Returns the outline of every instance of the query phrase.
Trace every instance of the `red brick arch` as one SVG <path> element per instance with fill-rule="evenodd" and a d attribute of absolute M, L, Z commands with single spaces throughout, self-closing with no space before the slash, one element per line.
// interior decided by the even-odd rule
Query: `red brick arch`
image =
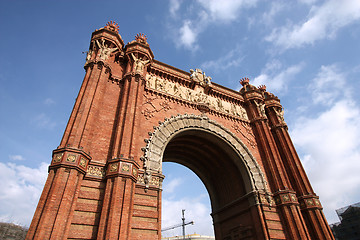
<path fill-rule="evenodd" d="M 241 80 L 242 87 L 240 91 L 234 91 L 216 83 L 200 69 L 191 69 L 189 73 L 156 60 L 144 34 L 138 34 L 134 40 L 125 45 L 115 22 L 110 22 L 104 27 L 93 32 L 85 66 L 86 73 L 63 137 L 58 148 L 54 150 L 49 170 L 49 174 L 27 235 L 26 239 L 109 239 L 146 240 L 161 239 L 161 200 L 163 176 L 161 166 L 163 161 L 178 162 L 195 172 L 205 184 L 210 196 L 215 234 L 217 240 L 257 239 L 334 239 L 324 216 L 319 198 L 314 192 L 304 170 L 288 133 L 280 101 L 274 94 L 267 92 L 265 86 L 254 87 L 246 77 Z"/>

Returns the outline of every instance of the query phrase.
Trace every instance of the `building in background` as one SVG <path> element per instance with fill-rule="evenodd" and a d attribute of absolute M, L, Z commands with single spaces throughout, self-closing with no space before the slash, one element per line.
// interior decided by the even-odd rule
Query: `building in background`
<path fill-rule="evenodd" d="M 342 240 L 359 240 L 360 238 L 360 202 L 355 204 L 344 207 L 337 210 L 336 211 L 339 218 L 341 222 L 335 223 L 330 225 L 331 228 L 333 232 L 335 239 Z"/>

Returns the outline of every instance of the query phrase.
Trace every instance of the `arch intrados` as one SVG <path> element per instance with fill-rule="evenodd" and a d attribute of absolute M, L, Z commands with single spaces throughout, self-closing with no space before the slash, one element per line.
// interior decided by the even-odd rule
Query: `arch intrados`
<path fill-rule="evenodd" d="M 206 131 L 197 129 L 187 129 L 176 134 L 168 143 L 165 149 L 163 157 L 163 162 L 174 162 L 182 165 L 188 168 L 198 176 L 205 186 L 210 197 L 213 211 L 215 211 L 220 207 L 225 205 L 239 198 L 249 192 L 245 185 L 250 185 L 249 180 L 250 178 L 246 172 L 242 161 L 233 149 L 221 139 Z"/>
<path fill-rule="evenodd" d="M 221 165 L 229 171 L 234 170 L 233 166 L 242 173 L 243 181 L 246 182 L 250 177 L 247 171 L 243 171 L 247 169 L 246 168 L 241 157 L 236 153 L 235 149 L 217 136 L 210 132 L 206 130 L 194 128 L 187 128 L 189 129 L 184 129 L 174 134 L 165 147 L 162 160 L 164 161 L 164 155 L 169 145 L 175 141 L 176 145 L 178 145 L 178 138 L 183 146 L 192 149 L 192 152 L 195 152 L 200 155 L 208 155 L 207 151 L 217 155 L 217 159 L 221 157 L 221 161 L 216 161 L 216 158 L 213 158 L 210 153 L 209 159 L 213 159 L 214 161 L 209 164 L 216 164 L 214 167 L 208 166 L 209 167 L 220 169 Z M 188 145 L 186 141 L 191 141 Z M 186 164 L 185 162 L 180 164 Z M 223 155 L 223 157 L 220 156 Z M 188 163 L 191 164 L 191 162 Z"/>

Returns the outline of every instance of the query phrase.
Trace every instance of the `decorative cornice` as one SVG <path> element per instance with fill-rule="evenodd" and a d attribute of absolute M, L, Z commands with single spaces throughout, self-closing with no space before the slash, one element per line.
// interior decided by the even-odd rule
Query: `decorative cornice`
<path fill-rule="evenodd" d="M 238 92 L 234 90 L 227 88 L 216 83 L 212 83 L 212 86 L 209 92 L 209 94 L 213 94 L 221 98 L 236 102 L 236 101 L 240 102 L 244 102 L 244 99 L 242 95 Z"/>
<path fill-rule="evenodd" d="M 128 43 L 125 47 L 125 52 L 128 54 L 134 52 L 139 52 L 147 56 L 148 56 L 149 59 L 153 59 L 154 57 L 154 55 L 148 44 L 145 44 L 135 40 L 133 41 Z"/>
<path fill-rule="evenodd" d="M 190 73 L 184 71 L 171 66 L 161 62 L 154 59 L 150 66 L 150 72 L 153 71 L 159 71 L 165 78 L 169 78 L 176 81 L 181 82 L 185 82 L 188 84 L 189 84 L 193 81 L 190 80 Z"/>
<path fill-rule="evenodd" d="M 121 36 L 118 32 L 114 31 L 107 27 L 103 27 L 105 28 L 96 29 L 92 34 L 92 37 L 90 38 L 94 39 L 98 37 L 99 38 L 104 37 L 102 38 L 107 38 L 109 40 L 116 40 L 122 45 L 117 47 L 123 48 L 122 47 L 124 46 L 124 42 Z M 109 35 L 115 38 L 116 39 L 114 39 L 110 37 L 109 39 L 108 35 Z M 116 45 L 118 45 L 117 43 Z"/>
<path fill-rule="evenodd" d="M 261 100 L 261 101 L 263 100 L 263 96 L 262 96 L 261 92 L 260 92 L 257 90 L 251 90 L 247 91 L 241 94 L 243 95 L 245 101 L 247 102 L 253 100 Z"/>

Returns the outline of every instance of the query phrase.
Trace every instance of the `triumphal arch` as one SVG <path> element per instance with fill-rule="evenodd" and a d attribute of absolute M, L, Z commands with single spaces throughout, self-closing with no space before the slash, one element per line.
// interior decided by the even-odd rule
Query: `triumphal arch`
<path fill-rule="evenodd" d="M 245 78 L 241 79 L 242 88 L 239 92 L 224 87 L 216 83 L 200 69 L 191 69 L 189 73 L 156 60 L 144 34 L 139 34 L 126 45 L 118 32 L 118 25 L 110 21 L 105 27 L 93 32 L 85 66 L 86 73 L 60 145 L 54 150 L 48 177 L 27 235 L 26 239 L 115 239 L 146 240 L 161 239 L 161 221 L 162 161 L 178 162 L 197 174 L 207 188 L 210 197 L 215 235 L 218 240 L 252 239 L 333 239 L 318 197 L 314 192 L 307 177 L 288 133 L 280 100 L 263 86 L 255 87 Z"/>

